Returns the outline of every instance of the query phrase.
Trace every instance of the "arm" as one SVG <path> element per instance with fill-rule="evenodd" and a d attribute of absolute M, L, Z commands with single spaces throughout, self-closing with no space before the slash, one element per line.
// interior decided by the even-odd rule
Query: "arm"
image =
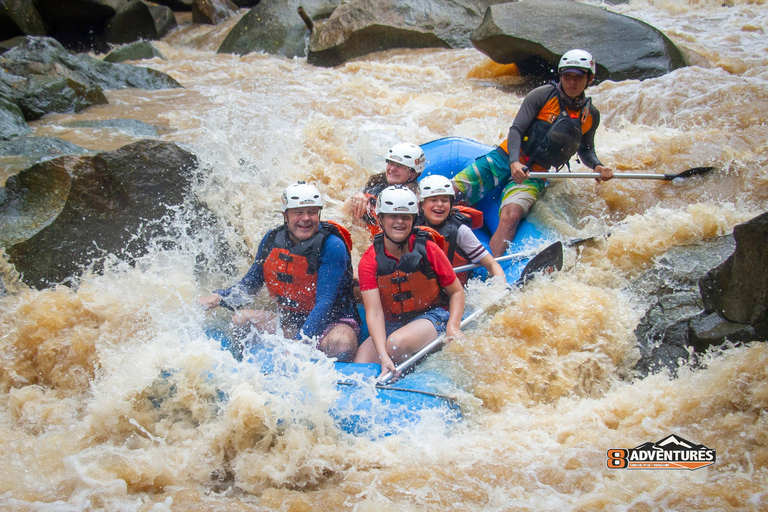
<path fill-rule="evenodd" d="M 464 252 L 469 259 L 474 263 L 479 263 L 484 266 L 491 276 L 500 277 L 506 282 L 506 276 L 502 268 L 480 242 L 472 230 L 467 225 L 460 225 L 457 235 L 457 244 Z"/>
<path fill-rule="evenodd" d="M 500 264 L 496 261 L 490 253 L 487 253 L 479 262 L 488 272 L 492 277 L 501 277 L 506 283 L 506 275 Z"/>
<path fill-rule="evenodd" d="M 343 241 L 337 237 L 332 235 L 327 238 L 324 244 L 317 273 L 317 283 L 315 305 L 307 317 L 302 328 L 294 339 L 301 339 L 302 335 L 309 337 L 320 335 L 329 323 L 336 320 L 331 314 L 339 293 L 343 286 L 348 285 L 346 272 L 348 263 L 348 255 Z"/>
<path fill-rule="evenodd" d="M 265 236 L 260 243 L 255 260 L 244 277 L 235 285 L 226 289 L 215 290 L 212 294 L 200 298 L 198 303 L 206 310 L 212 309 L 221 305 L 222 301 L 226 302 L 226 298 L 232 296 L 236 296 L 240 297 L 245 294 L 253 295 L 264 285 L 263 268 L 263 254 L 265 243 L 267 236 Z M 242 299 L 236 301 L 242 303 Z"/>
<path fill-rule="evenodd" d="M 514 183 L 521 184 L 527 177 L 527 172 L 525 169 L 525 165 L 519 162 L 519 157 L 522 141 L 525 134 L 528 130 L 542 108 L 550 98 L 554 90 L 551 84 L 537 88 L 526 96 L 509 130 L 507 142 L 507 147 L 510 157 L 510 169 Z"/>
<path fill-rule="evenodd" d="M 385 319 L 378 288 L 361 292 L 366 315 L 366 323 L 374 346 L 379 356 L 379 360 L 381 367 L 381 373 L 382 375 L 389 371 L 396 373 L 395 365 L 387 351 L 386 340 L 386 332 Z"/>
<path fill-rule="evenodd" d="M 460 329 L 460 325 L 465 305 L 465 294 L 460 282 L 457 278 L 449 285 L 444 288 L 449 297 L 449 304 L 448 308 L 449 314 L 449 319 L 446 326 L 446 343 L 448 343 L 454 338 L 464 336 Z"/>
<path fill-rule="evenodd" d="M 578 152 L 580 161 L 586 166 L 600 173 L 601 177 L 596 181 L 609 181 L 613 176 L 613 170 L 602 165 L 596 155 L 594 141 L 595 133 L 600 122 L 600 116 L 599 112 L 594 106 L 590 105 L 590 114 L 592 118 L 592 124 L 587 132 L 583 135 Z"/>

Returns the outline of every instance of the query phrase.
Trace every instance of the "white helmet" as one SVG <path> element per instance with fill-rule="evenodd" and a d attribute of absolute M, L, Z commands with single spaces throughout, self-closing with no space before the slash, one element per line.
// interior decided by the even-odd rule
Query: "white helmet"
<path fill-rule="evenodd" d="M 448 195 L 452 198 L 455 198 L 454 190 L 451 181 L 443 175 L 428 175 L 422 179 L 419 184 L 419 199 L 421 203 L 428 197 L 443 195 Z"/>
<path fill-rule="evenodd" d="M 382 190 L 377 199 L 375 211 L 376 215 L 385 214 L 409 214 L 418 215 L 418 199 L 415 193 L 406 187 L 399 185 L 393 185 Z"/>
<path fill-rule="evenodd" d="M 398 143 L 389 150 L 386 160 L 401 164 L 412 169 L 419 175 L 425 168 L 425 156 L 423 150 L 417 145 L 409 143 Z"/>
<path fill-rule="evenodd" d="M 313 185 L 308 184 L 303 181 L 300 181 L 295 184 L 290 185 L 284 189 L 281 199 L 281 210 L 284 212 L 289 209 L 314 206 L 322 208 L 324 204 L 323 197 L 318 189 Z"/>
<path fill-rule="evenodd" d="M 591 73 L 594 77 L 596 70 L 596 66 L 592 55 L 587 51 L 578 49 L 574 49 L 565 53 L 560 60 L 558 68 L 558 75 L 568 70 L 582 70 Z"/>

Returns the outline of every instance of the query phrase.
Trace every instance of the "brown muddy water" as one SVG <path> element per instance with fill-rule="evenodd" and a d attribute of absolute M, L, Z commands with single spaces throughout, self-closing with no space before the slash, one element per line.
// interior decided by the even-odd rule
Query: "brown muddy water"
<path fill-rule="evenodd" d="M 618 171 L 677 172 L 694 166 L 718 166 L 710 176 L 681 182 L 568 180 L 554 184 L 532 213 L 565 237 L 612 234 L 579 251 L 568 249 L 565 270 L 502 299 L 492 284 L 472 283 L 467 301 L 475 306 L 497 303 L 496 311 L 425 365 L 454 379 L 465 420 L 449 429 L 434 416 L 404 434 L 373 440 L 340 433 L 330 416 L 335 376 L 328 361 L 311 362 L 309 348 L 293 347 L 297 377 L 284 383 L 285 396 L 267 392 L 262 375 L 235 361 L 204 334 L 207 325 L 227 323 L 227 312 L 202 313 L 196 298 L 229 282 L 220 268 L 201 277 L 193 272 L 198 247 L 182 239 L 176 251 L 154 251 L 133 267 L 113 260 L 103 275 L 86 274 L 78 287 L 35 291 L 23 288 L 0 299 L 0 511 L 76 511 L 353 510 L 357 511 L 768 510 L 768 347 L 758 342 L 709 355 L 705 368 L 637 379 L 631 371 L 639 355 L 633 332 L 648 298 L 631 295 L 625 287 L 670 248 L 722 235 L 768 208 L 768 5 L 763 1 L 661 1 L 634 1 L 610 9 L 647 21 L 699 55 L 700 64 L 652 80 L 603 83 L 588 90 L 603 116 L 596 143 L 601 160 Z M 139 139 L 131 134 L 69 126 L 72 121 L 130 118 L 154 125 L 162 140 L 178 142 L 196 153 L 202 162 L 197 194 L 224 221 L 239 272 L 247 270 L 261 236 L 278 222 L 278 193 L 296 179 L 314 180 L 330 199 L 324 216 L 351 225 L 342 203 L 384 166 L 383 155 L 393 143 L 462 135 L 491 145 L 501 142 L 530 85 L 520 78 L 467 78 L 493 74 L 488 60 L 476 50 L 396 50 L 368 56 L 329 70 L 269 55 L 216 55 L 232 20 L 218 28 L 184 25 L 157 45 L 169 59 L 140 62 L 176 77 L 184 90 L 108 92 L 109 104 L 74 115 L 50 115 L 33 124 L 34 135 L 60 137 L 91 150 L 112 150 Z M 657 441 L 673 434 L 717 450 L 717 463 L 696 471 L 615 470 L 606 467 L 606 450 Z M 363 228 L 355 226 L 355 259 L 367 248 Z M 309 404 L 302 400 L 300 389 L 310 389 L 316 398 Z"/>

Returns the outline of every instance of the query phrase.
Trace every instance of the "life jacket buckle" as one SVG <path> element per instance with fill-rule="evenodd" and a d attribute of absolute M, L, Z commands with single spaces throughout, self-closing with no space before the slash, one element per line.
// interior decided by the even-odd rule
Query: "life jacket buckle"
<path fill-rule="evenodd" d="M 293 283 L 293 275 L 278 271 L 276 276 L 279 281 L 286 283 Z"/>

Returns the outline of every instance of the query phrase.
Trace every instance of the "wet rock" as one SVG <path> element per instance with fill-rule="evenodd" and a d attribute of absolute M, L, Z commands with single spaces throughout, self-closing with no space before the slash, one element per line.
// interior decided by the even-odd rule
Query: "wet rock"
<path fill-rule="evenodd" d="M 131 87 L 150 89 L 159 89 L 181 87 L 173 78 L 156 70 L 127 64 L 105 62 L 84 54 L 73 55 L 68 52 L 53 38 L 27 37 L 20 43 L 0 56 L 0 98 L 18 106 L 27 121 L 36 119 L 50 112 L 77 112 L 89 106 L 107 102 L 103 89 L 119 89 Z"/>
<path fill-rule="evenodd" d="M 34 4 L 33 0 L 3 0 L 0 4 L 0 40 L 6 40 L 21 35 L 46 35 L 45 25 L 41 16 Z"/>
<path fill-rule="evenodd" d="M 521 71 L 550 78 L 557 68 L 560 56 L 572 48 L 582 48 L 591 52 L 597 63 L 596 80 L 612 80 L 643 79 L 661 76 L 673 70 L 688 65 L 683 54 L 664 34 L 646 23 L 595 6 L 564 0 L 549 0 L 506 3 L 489 7 L 482 22 L 472 34 L 471 39 L 475 47 L 500 64 L 517 64 Z"/>
<path fill-rule="evenodd" d="M 48 35 L 54 38 L 68 48 L 80 51 L 87 51 L 91 49 L 98 49 L 105 52 L 108 48 L 103 38 L 106 22 L 115 16 L 120 6 L 126 3 L 126 0 L 33 0 L 48 29 Z"/>
<path fill-rule="evenodd" d="M 11 138 L 29 133 L 31 130 L 26 123 L 24 116 L 18 105 L 0 98 L 0 140 L 6 140 Z"/>
<path fill-rule="evenodd" d="M 703 303 L 698 288 L 698 280 L 712 269 L 718 266 L 732 254 L 735 242 L 731 234 L 687 246 L 674 247 L 661 257 L 652 268 L 632 283 L 628 289 L 633 295 L 648 299 L 648 309 L 635 330 L 641 357 L 635 368 L 643 375 L 666 368 L 674 372 L 681 361 L 687 361 L 693 349 L 689 348 L 689 323 L 699 317 L 703 309 Z"/>
<path fill-rule="evenodd" d="M 713 345 L 719 345 L 723 343 L 727 340 L 733 342 L 746 342 L 758 339 L 758 331 L 751 325 L 730 322 L 715 312 L 701 315 L 697 318 L 692 320 L 688 323 L 689 330 L 687 339 L 689 344 L 695 348 L 697 352 L 703 352 Z"/>
<path fill-rule="evenodd" d="M 192 9 L 192 21 L 195 23 L 216 25 L 237 13 L 239 7 L 230 0 L 195 0 Z"/>
<path fill-rule="evenodd" d="M 157 40 L 166 35 L 169 31 L 177 26 L 177 22 L 170 8 L 143 0 L 132 0 L 120 8 L 116 14 L 107 23 L 105 29 L 105 35 L 108 43 L 119 44 L 132 42 L 143 39 Z"/>
<path fill-rule="evenodd" d="M 21 137 L 13 140 L 0 142 L 0 156 L 13 156 L 22 155 L 40 160 L 54 158 L 65 155 L 78 154 L 82 154 L 88 152 L 85 148 L 61 139 L 50 137 Z"/>
<path fill-rule="evenodd" d="M 82 128 L 89 128 L 97 130 L 103 130 L 116 131 L 144 138 L 152 138 L 157 137 L 158 133 L 155 127 L 149 124 L 133 119 L 115 119 L 111 120 L 75 121 L 65 124 L 68 126 Z"/>
<path fill-rule="evenodd" d="M 704 304 L 707 312 L 717 312 L 724 318 L 731 322 L 753 325 L 768 321 L 768 250 L 768 211 L 743 224 L 736 226 L 733 233 L 736 243 L 736 248 L 732 255 L 721 265 L 711 271 L 699 281 Z"/>
<path fill-rule="evenodd" d="M 80 274 L 82 267 L 94 263 L 97 270 L 104 255 L 113 254 L 130 261 L 146 252 L 149 245 L 160 236 L 169 247 L 175 237 L 171 220 L 176 209 L 199 208 L 194 202 L 187 203 L 198 158 L 174 144 L 155 141 L 142 141 L 112 152 L 100 153 L 93 156 L 67 156 L 39 164 L 9 179 L 0 211 L 3 227 L 12 224 L 19 228 L 16 232 L 6 229 L 5 238 L 9 260 L 21 274 L 23 282 L 33 287 L 42 288 Z M 34 234 L 19 242 L 12 242 L 35 230 Z"/>
<path fill-rule="evenodd" d="M 469 35 L 481 21 L 485 8 L 493 1 L 451 0 L 355 0 L 341 4 L 325 23 L 321 24 L 311 38 L 307 58 L 309 63 L 320 66 L 336 66 L 350 59 L 374 52 L 395 48 L 462 48 L 471 47 Z"/>
<path fill-rule="evenodd" d="M 260 0 L 233 0 L 233 1 L 238 7 L 243 8 L 248 8 L 253 7 L 260 3 Z"/>
<path fill-rule="evenodd" d="M 339 4 L 341 0 L 263 0 L 247 13 L 232 29 L 218 49 L 218 53 L 229 53 L 243 55 L 259 51 L 272 54 L 282 55 L 289 58 L 306 56 L 307 39 L 309 31 L 296 10 L 302 5 L 312 19 L 327 15 Z"/>
<path fill-rule="evenodd" d="M 103 61 L 113 63 L 122 62 L 130 60 L 134 60 L 151 59 L 155 57 L 166 60 L 165 56 L 149 41 L 137 41 L 137 42 L 126 44 L 112 51 L 104 57 Z"/>

